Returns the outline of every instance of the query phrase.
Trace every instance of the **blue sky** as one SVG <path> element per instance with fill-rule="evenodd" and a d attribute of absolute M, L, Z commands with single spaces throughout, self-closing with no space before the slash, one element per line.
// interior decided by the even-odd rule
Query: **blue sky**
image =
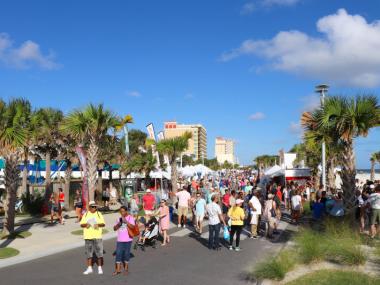
<path fill-rule="evenodd" d="M 133 127 L 143 129 L 147 123 L 153 122 L 157 132 L 161 129 L 165 120 L 176 120 L 182 123 L 202 123 L 207 128 L 209 157 L 214 155 L 214 140 L 217 135 L 236 139 L 237 154 L 241 163 L 250 163 L 255 156 L 266 153 L 277 153 L 280 148 L 288 149 L 300 140 L 299 118 L 302 111 L 315 107 L 319 99 L 313 94 L 314 86 L 321 82 L 330 83 L 330 93 L 351 95 L 360 92 L 380 93 L 380 23 L 380 3 L 372 0 L 351 1 L 321 0 L 253 0 L 131 1 L 127 0 L 101 1 L 51 1 L 47 0 L 31 1 L 11 0 L 0 3 L 0 97 L 6 99 L 19 96 L 27 98 L 36 106 L 51 106 L 60 108 L 66 112 L 91 102 L 102 102 L 119 115 L 132 114 L 135 120 Z M 379 130 L 373 130 L 368 138 L 357 140 L 358 168 L 369 168 L 369 153 L 379 150 Z"/>

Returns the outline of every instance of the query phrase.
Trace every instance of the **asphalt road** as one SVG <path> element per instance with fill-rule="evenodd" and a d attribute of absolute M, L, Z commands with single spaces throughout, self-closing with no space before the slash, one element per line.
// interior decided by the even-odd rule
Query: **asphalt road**
<path fill-rule="evenodd" d="M 262 238 L 257 240 L 245 239 L 241 244 L 242 252 L 232 252 L 225 248 L 220 251 L 210 251 L 206 246 L 206 240 L 195 234 L 191 233 L 181 237 L 173 237 L 169 246 L 165 247 L 160 246 L 156 249 L 148 248 L 145 252 L 132 250 L 134 256 L 130 261 L 130 272 L 128 276 L 112 276 L 114 261 L 112 254 L 115 247 L 115 240 L 105 241 L 105 258 L 104 275 L 93 274 L 87 276 L 81 275 L 85 268 L 84 248 L 67 251 L 62 253 L 9 267 L 0 269 L 0 276 L 1 284 L 40 284 L 58 285 L 63 284 L 171 284 L 185 285 L 190 284 L 217 285 L 237 285 L 250 283 L 245 280 L 245 273 L 258 261 L 271 254 L 284 245 L 285 234 L 275 243 Z"/>

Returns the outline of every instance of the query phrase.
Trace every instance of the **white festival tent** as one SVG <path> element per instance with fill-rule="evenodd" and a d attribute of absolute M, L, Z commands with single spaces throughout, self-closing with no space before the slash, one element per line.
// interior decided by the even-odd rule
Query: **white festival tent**
<path fill-rule="evenodd" d="M 264 175 L 267 176 L 271 177 L 275 177 L 279 176 L 284 175 L 284 171 L 280 166 L 276 165 L 275 165 L 271 167 L 264 172 Z"/>
<path fill-rule="evenodd" d="M 198 174 L 202 177 L 207 176 L 205 175 L 215 174 L 215 172 L 209 168 L 201 164 L 197 164 L 199 165 L 191 166 L 186 166 L 182 168 L 181 168 L 177 171 L 184 177 L 190 177 L 197 176 Z"/>

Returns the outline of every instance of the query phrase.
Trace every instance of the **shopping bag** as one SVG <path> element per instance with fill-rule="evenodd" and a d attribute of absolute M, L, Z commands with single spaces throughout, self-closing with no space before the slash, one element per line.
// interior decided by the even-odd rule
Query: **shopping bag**
<path fill-rule="evenodd" d="M 230 233 L 228 228 L 226 225 L 224 228 L 223 235 L 224 239 L 228 241 L 229 241 L 230 237 Z"/>

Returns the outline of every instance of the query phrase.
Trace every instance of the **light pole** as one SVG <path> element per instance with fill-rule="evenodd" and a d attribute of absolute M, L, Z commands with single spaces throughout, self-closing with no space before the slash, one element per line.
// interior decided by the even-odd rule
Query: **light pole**
<path fill-rule="evenodd" d="M 323 191 L 326 191 L 326 147 L 324 139 L 322 142 L 322 177 Z M 325 96 L 328 90 L 329 86 L 326 84 L 322 84 L 317 86 L 316 87 L 316 92 L 320 94 L 321 105 L 323 108 L 325 101 Z"/>

